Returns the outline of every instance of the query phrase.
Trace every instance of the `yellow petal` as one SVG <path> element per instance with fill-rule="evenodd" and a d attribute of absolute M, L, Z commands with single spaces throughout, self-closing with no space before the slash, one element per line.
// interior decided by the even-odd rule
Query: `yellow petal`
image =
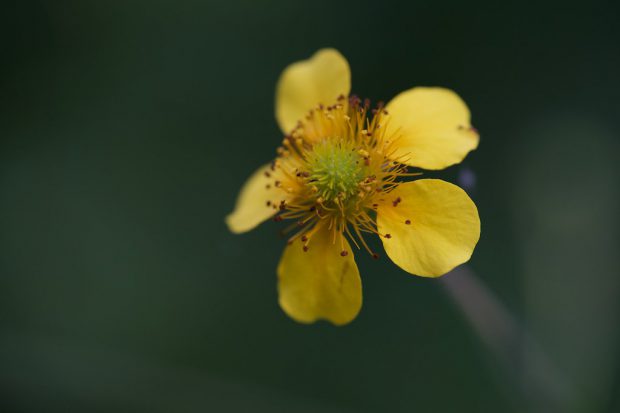
<path fill-rule="evenodd" d="M 362 288 L 359 273 L 350 247 L 347 241 L 339 235 L 334 245 L 332 233 L 324 227 L 313 235 L 309 240 L 308 251 L 304 252 L 302 248 L 302 242 L 298 240 L 286 247 L 278 267 L 278 280 L 279 302 L 282 309 L 293 319 L 302 323 L 312 323 L 319 319 L 325 319 L 336 325 L 343 325 L 353 320 L 361 309 L 362 301 Z M 347 252 L 346 256 L 340 256 L 343 250 Z"/>
<path fill-rule="evenodd" d="M 330 105 L 334 103 L 340 95 L 348 96 L 351 85 L 351 78 L 349 66 L 347 61 L 336 49 L 320 49 L 309 59 L 291 64 L 283 71 L 277 84 L 275 109 L 277 122 L 284 133 L 288 133 L 296 126 L 298 121 L 303 120 L 309 111 L 319 104 Z"/>
<path fill-rule="evenodd" d="M 226 217 L 226 222 L 231 232 L 238 233 L 246 232 L 252 229 L 275 214 L 278 211 L 273 206 L 286 199 L 286 193 L 279 188 L 275 187 L 274 173 L 271 169 L 270 165 L 265 165 L 252 174 L 242 188 L 239 195 L 233 212 Z"/>
<path fill-rule="evenodd" d="M 435 179 L 422 179 L 400 185 L 387 195 L 387 202 L 378 207 L 377 220 L 379 232 L 383 234 L 390 234 L 389 238 L 381 237 L 386 252 L 393 262 L 411 274 L 428 277 L 439 277 L 455 267 L 469 260 L 480 237 L 480 222 L 476 206 L 466 193 L 459 187 L 444 181 Z M 400 201 L 394 207 L 394 201 L 400 197 Z"/>
<path fill-rule="evenodd" d="M 418 87 L 402 92 L 390 101 L 386 108 L 389 113 L 386 136 L 399 136 L 396 141 L 398 148 L 395 157 L 403 156 L 403 162 L 409 165 L 431 170 L 442 169 L 462 161 L 469 152 L 477 148 L 479 140 L 478 132 L 470 125 L 470 113 L 466 105 L 457 94 L 450 90 L 441 88 Z"/>

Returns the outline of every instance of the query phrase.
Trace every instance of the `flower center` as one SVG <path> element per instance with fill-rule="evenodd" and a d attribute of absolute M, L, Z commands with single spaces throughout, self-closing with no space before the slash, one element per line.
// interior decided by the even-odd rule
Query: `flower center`
<path fill-rule="evenodd" d="M 339 196 L 344 202 L 359 192 L 358 183 L 364 179 L 364 169 L 362 165 L 363 160 L 352 143 L 333 138 L 324 140 L 314 146 L 306 159 L 309 169 L 309 182 L 316 187 L 319 196 L 326 201 L 332 201 Z"/>
<path fill-rule="evenodd" d="M 341 96 L 334 105 L 328 106 L 319 105 L 308 113 L 291 133 L 285 136 L 277 151 L 278 156 L 266 173 L 267 177 L 274 180 L 265 186 L 269 189 L 275 186 L 282 197 L 268 201 L 266 206 L 279 211 L 273 220 L 280 221 L 285 219 L 296 220 L 284 232 L 295 232 L 288 240 L 302 239 L 304 251 L 308 249 L 314 233 L 321 229 L 331 230 L 333 242 L 342 248 L 342 255 L 347 256 L 344 247 L 344 237 L 348 238 L 358 247 L 362 246 L 374 257 L 378 256 L 367 245 L 362 234 L 370 232 L 390 238 L 390 234 L 379 234 L 376 223 L 376 209 L 380 204 L 389 202 L 396 206 L 401 201 L 388 195 L 399 183 L 399 178 L 416 175 L 408 173 L 406 165 L 400 162 L 402 157 L 395 155 L 395 141 L 398 136 L 386 136 L 383 125 L 387 113 L 381 104 L 371 109 L 369 101 L 362 101 L 353 95 L 348 99 Z"/>

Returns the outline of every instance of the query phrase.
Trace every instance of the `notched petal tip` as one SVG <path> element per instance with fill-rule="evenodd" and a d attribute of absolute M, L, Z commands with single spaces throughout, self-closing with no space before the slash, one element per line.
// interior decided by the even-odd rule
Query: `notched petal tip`
<path fill-rule="evenodd" d="M 229 231 L 235 234 L 241 234 L 250 231 L 253 227 L 251 228 L 247 225 L 240 223 L 239 215 L 232 212 L 225 217 L 224 221 Z"/>
<path fill-rule="evenodd" d="M 411 274 L 426 277 L 438 277 L 469 260 L 480 237 L 480 221 L 476 205 L 463 190 L 457 186 L 438 179 L 422 179 L 403 184 L 389 194 L 394 197 L 399 197 L 403 200 L 395 207 L 388 203 L 379 207 L 377 214 L 377 221 L 379 232 L 392 234 L 390 238 L 381 238 L 387 254 L 394 263 Z"/>
<path fill-rule="evenodd" d="M 264 173 L 269 171 L 269 165 L 265 165 L 253 173 L 243 186 L 238 196 L 234 210 L 225 217 L 225 222 L 231 232 L 238 234 L 246 232 L 251 230 L 267 219 L 274 215 L 277 211 L 272 208 L 268 207 L 268 202 L 271 202 L 279 196 L 283 198 L 283 194 L 276 194 L 277 189 L 272 183 L 273 178 Z"/>
<path fill-rule="evenodd" d="M 334 103 L 339 95 L 349 96 L 351 86 L 351 76 L 348 61 L 334 48 L 325 48 L 317 51 L 313 56 L 306 60 L 296 62 L 288 66 L 280 76 L 276 89 L 275 113 L 277 122 L 285 134 L 290 132 L 303 117 L 313 108 L 320 103 L 327 105 Z"/>
<path fill-rule="evenodd" d="M 403 92 L 393 98 L 386 107 L 389 114 L 389 118 L 387 126 L 388 134 L 396 137 L 398 149 L 395 156 L 403 157 L 408 165 L 431 170 L 438 170 L 459 163 L 466 157 L 468 153 L 477 148 L 479 141 L 479 133 L 470 123 L 470 112 L 464 101 L 453 90 L 437 87 L 416 87 Z"/>
<path fill-rule="evenodd" d="M 339 241 L 334 245 L 331 232 L 324 228 L 315 233 L 310 239 L 306 251 L 300 241 L 294 242 L 286 247 L 278 267 L 278 281 L 279 303 L 284 312 L 297 322 L 309 324 L 322 319 L 338 326 L 347 324 L 357 317 L 362 305 L 362 287 L 358 269 L 348 242 L 344 240 L 344 250 L 348 254 L 342 254 Z"/>

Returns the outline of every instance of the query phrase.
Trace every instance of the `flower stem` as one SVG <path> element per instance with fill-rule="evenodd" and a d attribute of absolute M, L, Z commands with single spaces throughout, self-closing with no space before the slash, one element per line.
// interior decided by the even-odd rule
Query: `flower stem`
<path fill-rule="evenodd" d="M 571 411 L 578 405 L 578 399 L 573 387 L 557 369 L 538 343 L 525 327 L 523 322 L 513 315 L 508 309 L 468 266 L 461 266 L 440 279 L 442 285 L 460 309 L 481 340 L 504 370 L 521 403 L 525 404 L 528 411 L 542 412 Z"/>

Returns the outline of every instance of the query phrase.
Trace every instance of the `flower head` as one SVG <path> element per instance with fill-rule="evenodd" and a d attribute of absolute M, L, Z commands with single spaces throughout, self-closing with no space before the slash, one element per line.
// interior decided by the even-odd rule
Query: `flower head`
<path fill-rule="evenodd" d="M 387 255 L 405 271 L 419 276 L 436 277 L 469 260 L 480 234 L 480 222 L 475 205 L 463 190 L 452 184 L 436 179 L 410 179 L 421 174 L 413 172 L 409 168 L 440 169 L 458 163 L 478 145 L 478 133 L 470 124 L 470 113 L 463 101 L 452 91 L 440 88 L 413 88 L 398 95 L 385 106 L 350 96 L 350 73 L 347 61 L 334 49 L 322 49 L 308 60 L 292 64 L 281 74 L 276 93 L 276 117 L 284 135 L 275 160 L 257 170 L 242 188 L 235 209 L 226 219 L 230 230 L 237 233 L 248 231 L 272 216 L 275 221 L 289 220 L 290 224 L 282 231 L 290 236 L 278 268 L 279 301 L 283 310 L 296 321 L 308 323 L 324 318 L 337 325 L 349 323 L 360 311 L 362 300 L 361 281 L 349 242 L 377 258 L 378 254 L 368 246 L 365 237 L 375 235 L 380 237 Z"/>

